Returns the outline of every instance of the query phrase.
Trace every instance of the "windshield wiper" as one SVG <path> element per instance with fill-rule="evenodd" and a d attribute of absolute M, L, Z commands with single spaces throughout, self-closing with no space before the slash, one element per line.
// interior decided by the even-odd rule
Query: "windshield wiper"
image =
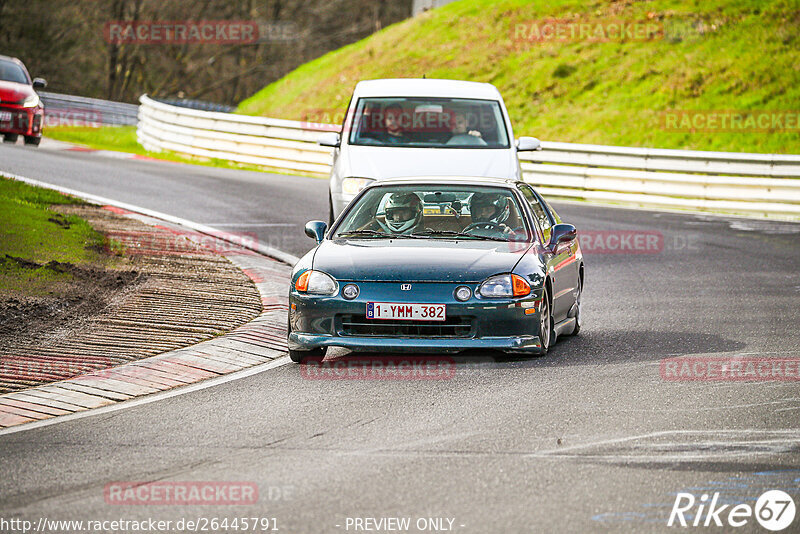
<path fill-rule="evenodd" d="M 393 236 L 384 232 L 377 231 L 373 230 L 354 230 L 352 231 L 344 232 L 337 234 L 337 237 L 355 236 L 358 237 L 387 237 L 391 238 Z"/>
<path fill-rule="evenodd" d="M 474 239 L 479 239 L 496 241 L 507 242 L 509 240 L 498 237 L 481 235 L 455 231 L 445 230 L 426 230 L 422 232 L 416 232 L 412 235 L 438 236 L 459 237 Z"/>
<path fill-rule="evenodd" d="M 393 234 L 372 230 L 352 230 L 354 231 L 342 232 L 335 237 L 369 237 L 395 239 L 424 239 L 425 237 L 421 235 L 401 234 Z"/>

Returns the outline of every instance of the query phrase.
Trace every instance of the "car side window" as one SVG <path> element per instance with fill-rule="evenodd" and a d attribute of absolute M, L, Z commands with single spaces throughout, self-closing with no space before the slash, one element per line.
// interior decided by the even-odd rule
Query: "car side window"
<path fill-rule="evenodd" d="M 542 232 L 545 243 L 549 241 L 550 237 L 550 231 L 552 224 L 546 209 L 541 203 L 531 187 L 522 184 L 518 186 L 523 195 L 528 202 L 531 208 L 535 218 Z"/>

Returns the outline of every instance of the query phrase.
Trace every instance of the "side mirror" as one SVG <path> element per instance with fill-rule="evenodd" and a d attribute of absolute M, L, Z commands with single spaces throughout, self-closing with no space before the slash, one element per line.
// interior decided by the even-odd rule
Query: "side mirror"
<path fill-rule="evenodd" d="M 576 227 L 570 224 L 557 224 L 551 228 L 551 234 L 549 246 L 551 247 L 555 247 L 562 243 L 571 242 L 577 238 L 577 232 Z"/>
<path fill-rule="evenodd" d="M 47 85 L 47 81 L 43 78 L 34 78 L 32 84 L 33 88 L 36 89 L 44 89 Z"/>
<path fill-rule="evenodd" d="M 520 137 L 516 143 L 518 151 L 536 151 L 542 149 L 540 141 L 536 138 L 532 137 Z"/>
<path fill-rule="evenodd" d="M 322 134 L 318 138 L 318 144 L 322 146 L 336 147 L 340 147 L 340 137 L 338 133 L 332 132 L 327 132 Z"/>
<path fill-rule="evenodd" d="M 318 244 L 321 243 L 324 238 L 325 232 L 327 228 L 327 224 L 325 222 L 316 220 L 317 221 L 309 221 L 305 226 L 305 234 L 309 237 L 315 239 Z"/>

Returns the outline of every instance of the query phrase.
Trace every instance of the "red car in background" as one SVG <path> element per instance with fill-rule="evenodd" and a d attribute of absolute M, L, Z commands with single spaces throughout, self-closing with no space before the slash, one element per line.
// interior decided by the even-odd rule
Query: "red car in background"
<path fill-rule="evenodd" d="M 16 141 L 19 135 L 23 135 L 25 144 L 38 146 L 41 140 L 44 117 L 44 106 L 34 89 L 43 89 L 46 85 L 46 81 L 41 78 L 32 79 L 23 63 L 18 59 L 0 55 L 0 132 L 3 136 L 3 141 L 12 143 Z"/>

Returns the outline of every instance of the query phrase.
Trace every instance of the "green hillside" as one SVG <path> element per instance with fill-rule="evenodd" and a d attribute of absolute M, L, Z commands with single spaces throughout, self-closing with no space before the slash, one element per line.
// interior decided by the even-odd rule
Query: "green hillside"
<path fill-rule="evenodd" d="M 517 134 L 533 135 L 545 140 L 617 145 L 755 152 L 800 153 L 800 0 L 591 1 L 565 0 L 462 0 L 393 26 L 306 64 L 241 103 L 239 113 L 291 119 L 327 122 L 343 112 L 355 83 L 365 78 L 410 77 L 446 78 L 490 82 L 502 91 Z M 674 128 L 667 129 L 667 120 L 686 120 L 674 111 L 723 112 L 719 121 L 732 112 L 769 111 L 770 122 L 754 125 L 744 120 L 732 132 L 718 126 L 694 132 L 682 122 L 670 123 Z M 617 38 L 613 24 L 622 22 L 632 32 Z M 592 38 L 570 37 L 580 23 Z M 548 38 L 552 28 L 558 28 L 565 39 Z M 546 37 L 541 41 L 531 39 L 539 32 Z"/>

